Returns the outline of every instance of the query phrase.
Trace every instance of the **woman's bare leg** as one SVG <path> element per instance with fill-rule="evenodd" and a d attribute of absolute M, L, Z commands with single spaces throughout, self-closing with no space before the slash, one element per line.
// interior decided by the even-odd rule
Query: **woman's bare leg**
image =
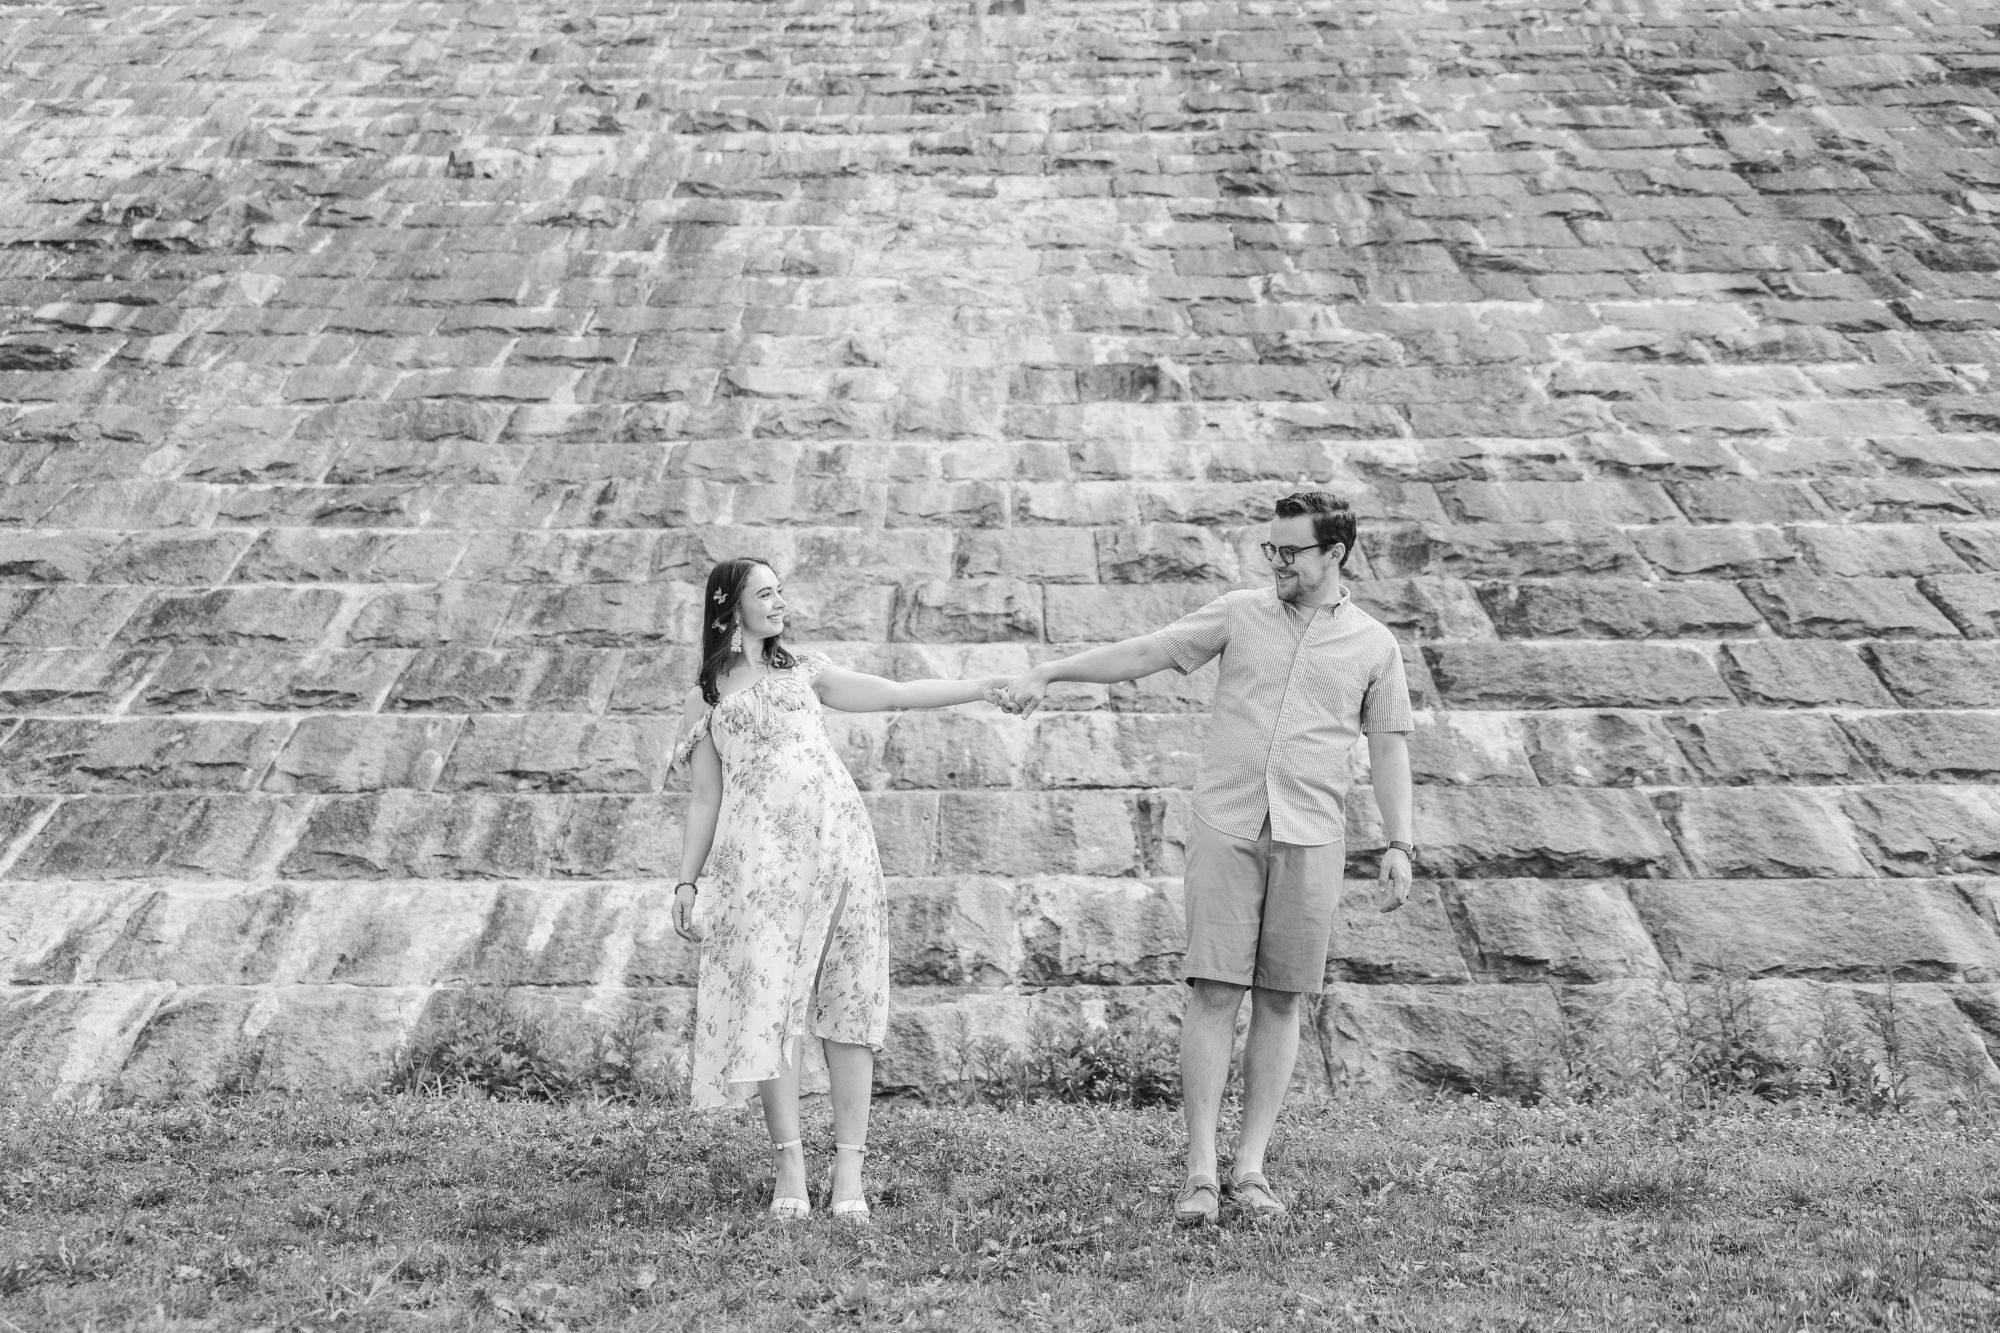
<path fill-rule="evenodd" d="M 831 1106 L 835 1143 L 866 1145 L 872 1089 L 873 1050 L 867 1046 L 825 1039 L 822 1046 L 829 1072 Z M 863 1198 L 861 1154 L 836 1152 L 832 1202 Z"/>
<path fill-rule="evenodd" d="M 757 1084 L 768 1133 L 773 1144 L 800 1139 L 799 1081 L 802 1045 L 795 1037 L 790 1043 L 787 1071 L 775 1078 L 761 1081 Z M 777 1169 L 773 1197 L 808 1198 L 803 1149 L 801 1145 L 773 1154 Z"/>

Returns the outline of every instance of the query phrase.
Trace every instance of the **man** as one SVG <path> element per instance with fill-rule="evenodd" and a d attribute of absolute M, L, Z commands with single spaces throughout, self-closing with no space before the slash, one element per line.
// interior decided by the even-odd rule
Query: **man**
<path fill-rule="evenodd" d="M 1055 681 L 1106 683 L 1135 679 L 1170 667 L 1185 674 L 1222 657 L 1211 723 L 1196 784 L 1183 870 L 1187 941 L 1183 972 L 1191 990 L 1181 1037 L 1184 1112 L 1188 1133 L 1187 1182 L 1174 1207 L 1177 1221 L 1214 1222 L 1221 1200 L 1215 1138 L 1238 1012 L 1246 990 L 1253 1004 L 1244 1062 L 1243 1116 L 1229 1183 L 1232 1197 L 1255 1218 L 1280 1215 L 1286 1208 L 1263 1174 L 1264 1156 L 1297 1057 L 1300 994 L 1320 992 L 1344 867 L 1344 798 L 1353 743 L 1367 736 L 1374 790 L 1390 842 L 1380 868 L 1387 912 L 1402 907 L 1410 891 L 1413 826 L 1407 734 L 1413 726 L 1400 648 L 1388 629 L 1352 604 L 1339 575 L 1355 543 L 1356 520 L 1347 503 L 1322 491 L 1279 499 L 1262 550 L 1273 572 L 1273 586 L 1228 593 L 1155 633 L 1088 650 L 1035 668 L 1003 690 L 1002 706 L 1025 717 Z"/>

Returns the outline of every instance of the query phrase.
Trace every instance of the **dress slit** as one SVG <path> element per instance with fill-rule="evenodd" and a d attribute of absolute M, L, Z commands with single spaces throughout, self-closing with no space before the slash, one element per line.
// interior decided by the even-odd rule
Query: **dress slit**
<path fill-rule="evenodd" d="M 823 940 L 812 984 L 809 1005 L 808 1030 L 812 1027 L 818 1016 L 821 988 L 827 959 L 847 904 L 849 885 L 843 881 L 842 888 L 830 914 L 825 936 Z"/>

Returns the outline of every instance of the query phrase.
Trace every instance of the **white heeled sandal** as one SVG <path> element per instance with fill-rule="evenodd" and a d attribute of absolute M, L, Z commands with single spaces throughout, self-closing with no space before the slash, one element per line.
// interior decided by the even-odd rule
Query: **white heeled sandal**
<path fill-rule="evenodd" d="M 808 1199 L 788 1196 L 781 1196 L 772 1198 L 768 1211 L 774 1216 L 787 1219 L 801 1219 L 807 1216 L 810 1210 L 810 1203 Z M 794 1139 L 786 1142 L 775 1142 L 771 1145 L 774 1151 L 782 1152 L 802 1145 L 802 1139 Z"/>
<path fill-rule="evenodd" d="M 854 1222 L 866 1222 L 870 1220 L 870 1208 L 864 1197 L 834 1202 L 832 1196 L 835 1174 L 834 1167 L 829 1165 L 827 1192 L 830 1211 L 835 1217 Z M 845 1151 L 865 1156 L 868 1149 L 863 1145 L 835 1143 L 836 1152 Z"/>

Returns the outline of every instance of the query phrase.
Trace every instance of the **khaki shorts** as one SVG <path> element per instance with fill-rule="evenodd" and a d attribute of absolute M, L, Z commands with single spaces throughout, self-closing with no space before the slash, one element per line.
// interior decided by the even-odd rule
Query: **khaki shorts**
<path fill-rule="evenodd" d="M 1184 889 L 1187 929 L 1183 976 L 1188 980 L 1202 979 L 1292 993 L 1319 993 L 1323 988 L 1329 944 L 1344 874 L 1344 840 L 1311 847 L 1273 842 L 1268 818 L 1254 842 L 1223 833 L 1194 818 L 1185 850 Z"/>

